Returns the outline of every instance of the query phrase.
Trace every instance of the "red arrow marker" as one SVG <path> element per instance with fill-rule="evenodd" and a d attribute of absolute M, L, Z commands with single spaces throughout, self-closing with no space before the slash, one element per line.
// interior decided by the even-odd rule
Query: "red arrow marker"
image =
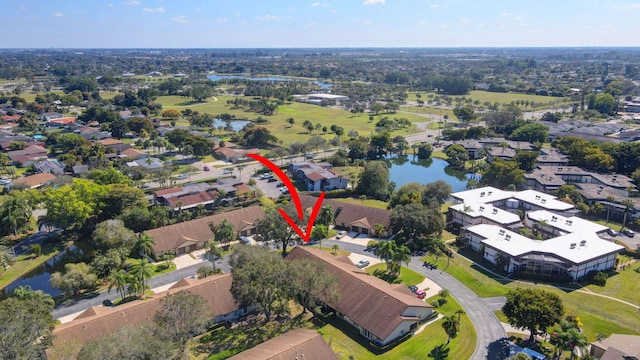
<path fill-rule="evenodd" d="M 248 154 L 248 156 L 260 162 L 272 171 L 278 176 L 288 189 L 296 208 L 298 214 L 299 220 L 303 220 L 304 216 L 301 202 L 297 190 L 289 178 L 278 166 L 267 159 L 257 154 Z M 318 214 L 326 192 L 322 192 L 312 210 L 311 216 L 309 218 L 305 234 L 282 208 L 278 209 L 281 215 L 305 242 L 309 242 L 315 220 Z"/>

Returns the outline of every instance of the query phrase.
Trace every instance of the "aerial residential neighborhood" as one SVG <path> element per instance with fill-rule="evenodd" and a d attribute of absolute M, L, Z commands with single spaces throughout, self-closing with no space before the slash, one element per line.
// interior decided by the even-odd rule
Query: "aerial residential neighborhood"
<path fill-rule="evenodd" d="M 113 3 L 71 1 L 46 3 L 31 0 L 3 5 L 4 42 L 0 51 L 0 359 L 87 359 L 300 360 L 305 359 L 640 360 L 640 172 L 640 51 L 636 46 L 638 4 L 625 0 L 574 3 L 436 2 L 366 0 L 351 2 L 205 2 L 197 5 L 150 0 Z"/>

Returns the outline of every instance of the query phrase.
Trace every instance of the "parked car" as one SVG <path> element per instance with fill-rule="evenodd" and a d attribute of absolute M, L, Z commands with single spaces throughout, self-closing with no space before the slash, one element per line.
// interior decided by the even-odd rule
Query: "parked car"
<path fill-rule="evenodd" d="M 210 171 L 210 167 L 208 166 L 204 166 L 203 169 L 205 171 Z"/>
<path fill-rule="evenodd" d="M 269 177 L 271 178 L 268 178 L 268 182 L 274 182 L 278 181 L 278 179 L 273 177 Z"/>
<path fill-rule="evenodd" d="M 414 285 L 407 287 L 414 293 L 416 293 L 418 291 L 418 287 Z"/>
<path fill-rule="evenodd" d="M 277 185 L 277 187 L 281 188 L 279 187 L 283 187 L 286 185 L 282 182 L 279 182 Z"/>
<path fill-rule="evenodd" d="M 232 170 L 230 169 L 224 169 L 223 172 L 223 174 L 231 174 L 232 172 Z"/>
<path fill-rule="evenodd" d="M 265 173 L 260 176 L 260 179 L 269 179 L 273 178 L 273 174 L 271 173 Z"/>
<path fill-rule="evenodd" d="M 610 236 L 615 237 L 619 235 L 618 231 L 614 230 L 610 228 L 607 231 Z"/>
<path fill-rule="evenodd" d="M 629 229 L 625 229 L 621 232 L 626 236 L 630 237 L 634 237 L 635 235 L 634 231 L 633 231 Z"/>
<path fill-rule="evenodd" d="M 105 300 L 103 300 L 102 305 L 106 307 L 113 307 L 115 306 L 111 300 L 107 299 Z"/>
<path fill-rule="evenodd" d="M 418 298 L 421 299 L 427 298 L 426 297 L 426 292 L 423 290 L 417 290 L 415 293 Z"/>
<path fill-rule="evenodd" d="M 357 264 L 356 266 L 359 268 L 365 268 L 363 267 L 369 266 L 370 262 L 367 260 L 360 260 Z"/>
<path fill-rule="evenodd" d="M 189 175 L 187 174 L 180 174 L 176 176 L 177 177 L 175 178 L 180 180 L 189 178 Z"/>
<path fill-rule="evenodd" d="M 339 231 L 337 235 L 336 234 L 336 239 L 340 239 L 344 237 L 347 233 L 346 231 Z"/>
<path fill-rule="evenodd" d="M 306 153 L 308 154 L 305 154 L 305 158 L 307 159 L 311 159 L 315 157 L 315 155 L 310 153 Z"/>
<path fill-rule="evenodd" d="M 289 193 L 289 189 L 286 187 L 282 187 L 281 186 L 280 191 L 282 194 L 286 194 Z"/>

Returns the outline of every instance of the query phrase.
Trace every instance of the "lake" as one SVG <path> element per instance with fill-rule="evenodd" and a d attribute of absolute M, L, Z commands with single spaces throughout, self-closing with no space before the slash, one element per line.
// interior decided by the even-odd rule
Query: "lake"
<path fill-rule="evenodd" d="M 403 185 L 412 182 L 417 182 L 423 184 L 434 182 L 440 180 L 444 181 L 452 186 L 452 192 L 465 191 L 467 182 L 473 175 L 456 169 L 451 168 L 446 160 L 436 158 L 424 159 L 419 159 L 413 156 L 400 156 L 394 155 L 384 158 L 391 165 L 390 170 L 390 181 L 396 182 L 396 190 Z"/>
<path fill-rule="evenodd" d="M 296 81 L 294 80 L 302 81 L 306 80 L 275 76 L 259 77 L 250 77 L 243 75 L 208 75 L 207 78 L 213 81 L 228 79 L 246 79 L 254 81 Z M 315 80 L 311 80 L 307 82 L 309 82 L 314 84 L 318 86 L 322 89 L 328 89 L 334 85 L 320 81 Z"/>

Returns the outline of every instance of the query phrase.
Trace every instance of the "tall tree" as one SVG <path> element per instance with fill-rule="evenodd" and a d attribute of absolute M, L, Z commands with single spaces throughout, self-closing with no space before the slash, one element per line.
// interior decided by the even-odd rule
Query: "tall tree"
<path fill-rule="evenodd" d="M 125 299 L 127 292 L 126 293 L 128 282 L 128 274 L 121 268 L 119 271 L 112 273 L 111 278 L 110 276 L 109 283 L 108 291 L 109 293 L 114 286 L 121 297 L 123 301 Z"/>
<path fill-rule="evenodd" d="M 206 326 L 213 318 L 209 304 L 203 297 L 193 294 L 188 291 L 180 291 L 174 294 L 169 294 L 161 300 L 161 307 L 154 317 L 154 321 L 158 327 L 157 332 L 160 338 L 165 338 L 179 345 L 180 349 L 184 350 L 188 340 L 204 331 Z"/>
<path fill-rule="evenodd" d="M 378 243 L 377 250 L 377 256 L 385 261 L 387 268 L 387 272 L 391 271 L 393 267 L 393 260 L 395 253 L 397 249 L 397 244 L 392 239 L 387 241 L 382 241 Z"/>
<path fill-rule="evenodd" d="M 272 241 L 282 249 L 282 254 L 284 257 L 287 253 L 287 247 L 290 245 L 296 244 L 299 238 L 295 231 L 287 222 L 276 208 L 274 207 L 266 210 L 264 219 L 261 219 L 256 222 L 256 238 L 258 241 L 266 243 Z M 301 220 L 300 222 L 296 211 L 291 203 L 283 208 L 285 212 L 289 215 L 291 219 L 295 221 L 302 230 L 303 231 L 307 231 L 304 228 L 306 223 L 306 219 Z"/>
<path fill-rule="evenodd" d="M 318 216 L 316 220 L 316 224 L 320 224 L 329 227 L 333 225 L 334 219 L 334 210 L 332 206 L 330 205 L 325 205 L 323 206 L 322 206 L 318 214 Z"/>
<path fill-rule="evenodd" d="M 534 336 L 540 331 L 546 331 L 547 328 L 560 321 L 564 312 L 562 301 L 558 296 L 554 294 L 541 289 L 519 289 L 509 291 L 506 296 L 506 303 L 502 309 L 503 313 L 507 316 L 511 325 L 520 328 L 524 328 L 530 330 L 530 341 L 534 341 Z"/>
<path fill-rule="evenodd" d="M 144 292 L 148 287 L 147 283 L 149 278 L 153 275 L 151 265 L 145 257 L 138 262 L 131 266 L 131 274 L 136 282 L 140 285 L 138 289 L 139 289 L 142 295 Z"/>
<path fill-rule="evenodd" d="M 54 303 L 50 297 L 45 294 L 37 294 L 33 290 L 23 289 L 19 294 L 0 301 L 0 348 L 0 359 L 44 359 L 44 349 L 51 343 L 51 332 L 56 324 L 52 314 Z"/>
<path fill-rule="evenodd" d="M 216 259 L 218 259 L 222 257 L 222 253 L 221 249 L 217 246 L 215 242 L 208 242 L 205 247 L 206 251 L 205 250 L 205 255 L 210 262 L 211 260 L 213 270 L 215 271 L 216 269 Z"/>
<path fill-rule="evenodd" d="M 291 281 L 290 286 L 292 297 L 306 310 L 313 311 L 314 308 L 322 303 L 334 302 L 339 299 L 337 276 L 329 273 L 325 269 L 324 264 L 306 259 L 296 259 L 288 262 Z"/>
<path fill-rule="evenodd" d="M 97 275 L 91 272 L 90 266 L 82 262 L 80 263 L 67 263 L 64 267 L 64 272 L 55 272 L 51 275 L 50 282 L 52 286 L 61 290 L 69 294 L 76 295 L 83 289 L 93 289 L 96 285 L 97 279 Z"/>
<path fill-rule="evenodd" d="M 283 259 L 277 254 L 269 251 L 264 247 L 237 247 L 232 255 L 229 263 L 233 270 L 233 279 L 231 291 L 236 301 L 244 306 L 256 304 L 265 316 L 267 322 L 271 321 L 271 317 L 278 304 L 289 299 L 290 294 L 288 290 L 291 280 L 287 275 L 288 271 Z"/>
<path fill-rule="evenodd" d="M 371 198 L 385 201 L 388 200 L 392 190 L 392 184 L 389 179 L 389 169 L 382 161 L 370 161 L 365 167 L 361 173 L 360 178 L 356 187 L 355 192 L 356 194 L 365 195 Z"/>
<path fill-rule="evenodd" d="M 176 345 L 162 337 L 157 336 L 158 331 L 153 324 L 145 324 L 138 327 L 127 325 L 121 328 L 117 331 L 95 340 L 89 341 L 83 345 L 77 357 L 80 360 L 91 360 L 95 359 L 108 360 L 135 359 L 145 360 L 148 359 L 170 359 L 175 358 Z M 61 349 L 53 348 L 56 353 Z"/>

